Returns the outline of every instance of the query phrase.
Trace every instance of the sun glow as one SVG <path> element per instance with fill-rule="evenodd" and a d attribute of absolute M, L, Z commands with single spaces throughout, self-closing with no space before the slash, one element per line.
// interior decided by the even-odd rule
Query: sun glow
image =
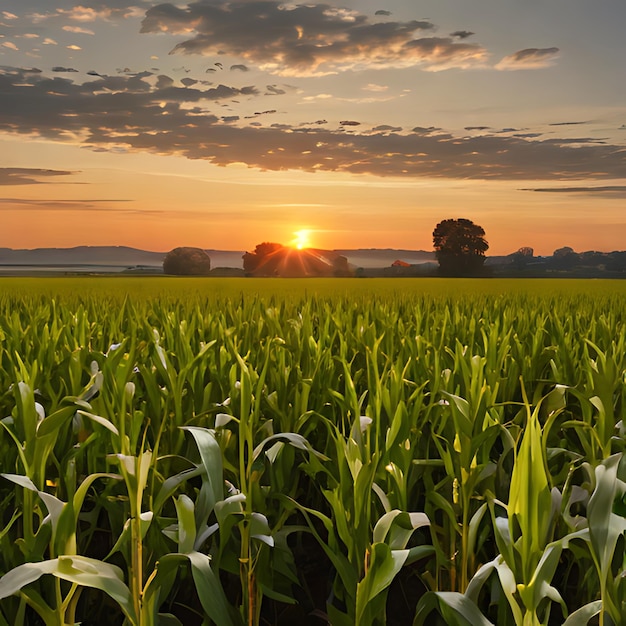
<path fill-rule="evenodd" d="M 292 246 L 299 250 L 301 250 L 310 247 L 311 244 L 310 239 L 310 230 L 302 229 L 293 233 L 295 236 L 291 243 Z"/>

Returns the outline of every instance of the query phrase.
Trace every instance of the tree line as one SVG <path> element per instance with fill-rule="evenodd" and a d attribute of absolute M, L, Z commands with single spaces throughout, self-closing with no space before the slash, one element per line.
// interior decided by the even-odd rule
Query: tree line
<path fill-rule="evenodd" d="M 383 268 L 379 270 L 357 271 L 356 275 L 412 276 L 419 275 L 462 276 L 619 276 L 626 276 L 626 251 L 606 253 L 593 251 L 578 253 L 568 246 L 556 249 L 551 257 L 535 257 L 533 248 L 525 245 L 506 257 L 493 258 L 486 267 L 486 253 L 489 248 L 484 228 L 466 218 L 445 219 L 437 224 L 432 233 L 434 254 L 438 264 L 437 270 L 401 263 L 402 267 Z M 286 277 L 309 276 L 349 276 L 354 274 L 347 258 L 334 251 L 310 248 L 301 250 L 271 242 L 262 242 L 251 252 L 243 254 L 243 269 L 246 276 L 279 276 Z M 163 261 L 163 273 L 171 275 L 205 276 L 211 273 L 211 259 L 205 251 L 199 248 L 179 247 L 168 253 Z"/>
<path fill-rule="evenodd" d="M 299 275 L 332 276 L 349 276 L 350 271 L 347 259 L 334 251 L 310 249 L 298 250 L 272 242 L 264 242 L 257 245 L 254 251 L 245 253 L 243 257 L 244 270 L 248 275 L 267 276 L 295 276 Z M 433 232 L 433 244 L 442 275 L 470 275 L 479 274 L 483 266 L 488 245 L 483 228 L 467 219 L 445 219 L 438 224 Z M 177 247 L 167 254 L 163 263 L 164 274 L 196 276 L 208 275 L 211 270 L 211 261 L 209 255 L 203 249 L 192 247 Z"/>

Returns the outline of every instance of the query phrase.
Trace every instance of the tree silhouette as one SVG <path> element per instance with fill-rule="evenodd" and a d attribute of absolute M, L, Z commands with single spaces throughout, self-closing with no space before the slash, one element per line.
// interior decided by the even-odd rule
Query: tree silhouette
<path fill-rule="evenodd" d="M 257 245 L 253 253 L 246 252 L 243 256 L 243 261 L 244 271 L 249 274 L 254 272 L 261 266 L 266 263 L 269 257 L 284 249 L 283 244 L 272 242 L 264 242 Z"/>
<path fill-rule="evenodd" d="M 518 249 L 515 253 L 509 255 L 513 267 L 519 270 L 524 269 L 528 264 L 534 257 L 534 251 L 532 247 L 527 246 L 523 246 Z"/>
<path fill-rule="evenodd" d="M 467 219 L 461 218 L 457 219 L 446 219 L 439 223 L 433 231 L 433 243 L 437 259 L 439 263 L 441 273 L 447 275 L 470 275 L 480 273 L 485 260 L 485 253 L 489 246 L 484 237 L 485 233 L 483 228 Z"/>
<path fill-rule="evenodd" d="M 163 263 L 163 270 L 165 274 L 176 275 L 191 275 L 196 276 L 209 275 L 211 267 L 210 258 L 206 252 L 200 248 L 190 247 L 178 247 L 169 252 L 166 256 Z"/>

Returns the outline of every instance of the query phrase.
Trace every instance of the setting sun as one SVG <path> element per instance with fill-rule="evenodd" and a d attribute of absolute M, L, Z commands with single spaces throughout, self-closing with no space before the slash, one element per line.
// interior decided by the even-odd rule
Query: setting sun
<path fill-rule="evenodd" d="M 299 250 L 301 250 L 310 247 L 311 244 L 310 239 L 310 230 L 304 229 L 294 232 L 295 236 L 291 243 L 292 246 Z"/>

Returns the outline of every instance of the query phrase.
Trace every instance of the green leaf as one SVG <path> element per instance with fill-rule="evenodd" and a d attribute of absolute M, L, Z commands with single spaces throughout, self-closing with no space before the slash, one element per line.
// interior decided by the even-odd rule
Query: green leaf
<path fill-rule="evenodd" d="M 522 569 L 520 582 L 528 584 L 546 545 L 549 541 L 549 533 L 551 525 L 552 496 L 549 484 L 549 477 L 546 469 L 540 422 L 537 409 L 531 413 L 527 406 L 528 419 L 520 447 L 516 457 L 511 478 L 508 508 L 509 529 L 511 537 L 521 557 Z"/>
<path fill-rule="evenodd" d="M 76 407 L 72 406 L 68 406 L 60 409 L 51 414 L 40 421 L 37 427 L 37 438 L 42 438 L 48 435 L 56 433 L 64 424 L 67 421 L 76 414 Z"/>
<path fill-rule="evenodd" d="M 413 626 L 427 626 L 429 623 L 428 619 L 433 610 L 437 610 L 449 626 L 494 626 L 479 610 L 477 606 L 465 595 L 454 592 L 428 592 L 419 600 Z"/>
<path fill-rule="evenodd" d="M 622 533 L 626 532 L 626 519 L 613 513 L 613 504 L 617 494 L 622 495 L 624 491 L 624 484 L 616 477 L 622 453 L 611 456 L 595 468 L 596 485 L 588 503 L 587 516 L 592 547 L 599 561 L 602 576 L 609 577 L 611 562 L 615 553 L 617 541 Z"/>
<path fill-rule="evenodd" d="M 193 551 L 196 535 L 196 527 L 194 513 L 194 503 L 188 496 L 181 494 L 175 501 L 178 520 L 178 545 L 180 553 L 187 554 Z"/>
<path fill-rule="evenodd" d="M 117 567 L 99 560 L 81 556 L 62 556 L 56 559 L 35 563 L 28 563 L 18 566 L 0 578 L 0 599 L 16 594 L 25 586 L 37 580 L 44 574 L 50 574 L 67 581 L 82 586 L 95 588 L 105 592 L 116 601 L 122 610 L 132 623 L 136 623 L 134 607 L 129 589 L 124 583 L 122 571 Z"/>
<path fill-rule="evenodd" d="M 279 433 L 268 437 L 256 446 L 253 452 L 253 459 L 257 459 L 267 444 L 272 441 L 281 440 L 286 439 L 288 443 L 294 447 L 303 451 L 311 453 L 324 460 L 326 460 L 327 457 L 315 451 L 304 436 L 296 433 Z"/>
<path fill-rule="evenodd" d="M 271 547 L 274 547 L 274 539 L 273 539 L 267 518 L 263 515 L 259 513 L 253 512 L 250 518 L 250 536 L 259 540 Z"/>
<path fill-rule="evenodd" d="M 189 559 L 191 563 L 192 574 L 196 587 L 199 599 L 206 614 L 215 622 L 216 626 L 230 626 L 234 624 L 229 611 L 229 605 L 220 582 L 210 567 L 210 558 L 206 555 L 194 551 L 186 555 Z"/>
<path fill-rule="evenodd" d="M 152 506 L 154 513 L 158 515 L 166 501 L 175 493 L 179 486 L 186 482 L 188 480 L 197 476 L 201 475 L 204 469 L 201 465 L 197 467 L 192 467 L 166 479 L 162 484 Z"/>
<path fill-rule="evenodd" d="M 374 527 L 373 536 L 373 543 L 385 542 L 393 549 L 404 549 L 414 530 L 423 526 L 431 524 L 425 513 L 407 513 L 396 509 L 384 514 L 379 520 Z"/>
<path fill-rule="evenodd" d="M 363 618 L 368 604 L 374 600 L 380 593 L 387 589 L 404 564 L 408 556 L 409 550 L 393 550 L 385 543 L 374 543 L 371 548 L 369 567 L 363 579 L 357 584 L 356 605 L 356 624 L 364 624 Z"/>
<path fill-rule="evenodd" d="M 208 481 L 211 488 L 212 501 L 209 507 L 211 511 L 216 503 L 224 499 L 224 487 L 222 457 L 222 452 L 213 432 L 206 428 L 194 427 L 182 427 L 182 430 L 190 432 L 195 441 L 199 451 L 202 465 L 206 472 Z"/>
<path fill-rule="evenodd" d="M 114 434 L 119 436 L 119 432 L 115 426 L 107 419 L 103 417 L 82 410 L 78 410 L 76 413 L 93 421 L 101 425 Z"/>
<path fill-rule="evenodd" d="M 25 586 L 39 579 L 42 575 L 53 573 L 58 566 L 58 558 L 53 560 L 34 563 L 26 563 L 15 568 L 6 573 L 0 580 L 0 600 L 18 593 Z"/>
<path fill-rule="evenodd" d="M 586 626 L 591 618 L 599 615 L 602 609 L 602 600 L 597 600 L 587 604 L 570 614 L 563 624 L 563 626 Z"/>

